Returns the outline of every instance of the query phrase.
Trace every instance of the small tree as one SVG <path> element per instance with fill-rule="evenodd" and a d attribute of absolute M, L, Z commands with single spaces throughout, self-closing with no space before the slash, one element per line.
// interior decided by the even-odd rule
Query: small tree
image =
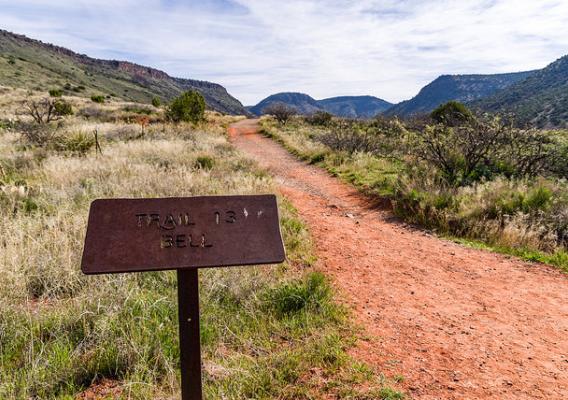
<path fill-rule="evenodd" d="M 262 110 L 263 114 L 267 114 L 273 116 L 280 124 L 285 125 L 291 117 L 295 115 L 297 112 L 295 108 L 289 106 L 284 103 L 276 102 L 269 105 Z"/>
<path fill-rule="evenodd" d="M 474 126 L 449 127 L 442 124 L 427 127 L 421 132 L 415 133 L 411 138 L 412 143 L 409 149 L 413 154 L 436 168 L 447 183 L 454 186 L 468 185 L 480 179 L 486 171 L 505 136 L 508 128 L 497 121 L 492 121 L 488 123 Z"/>
<path fill-rule="evenodd" d="M 188 122 L 197 123 L 204 119 L 205 105 L 205 99 L 198 91 L 187 91 L 172 101 L 166 112 L 166 117 L 173 122 Z"/>
<path fill-rule="evenodd" d="M 437 107 L 430 115 L 435 122 L 443 124 L 447 126 L 459 126 L 470 123 L 475 120 L 475 118 L 471 111 L 462 103 L 455 101 L 450 101 Z"/>
<path fill-rule="evenodd" d="M 155 107 L 159 107 L 161 105 L 161 101 L 159 97 L 154 97 L 151 102 L 151 104 Z"/>
<path fill-rule="evenodd" d="M 46 124 L 60 119 L 66 116 L 73 114 L 72 106 L 65 101 L 57 98 L 45 98 L 38 100 L 28 99 L 23 103 L 23 108 L 19 113 L 30 116 L 38 124 Z"/>

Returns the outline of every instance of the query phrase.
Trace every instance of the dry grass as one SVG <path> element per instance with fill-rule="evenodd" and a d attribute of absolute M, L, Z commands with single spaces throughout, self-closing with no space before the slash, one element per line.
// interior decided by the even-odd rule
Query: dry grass
<path fill-rule="evenodd" d="M 300 123 L 298 118 L 294 118 L 285 126 L 280 125 L 272 118 L 264 116 L 261 120 L 264 134 L 272 138 L 281 142 L 288 150 L 301 159 L 311 162 L 317 162 L 324 158 L 326 155 L 331 153 L 328 147 L 317 140 L 317 137 L 325 132 L 322 128 L 316 128 Z M 285 136 L 272 134 L 280 131 L 285 132 Z"/>

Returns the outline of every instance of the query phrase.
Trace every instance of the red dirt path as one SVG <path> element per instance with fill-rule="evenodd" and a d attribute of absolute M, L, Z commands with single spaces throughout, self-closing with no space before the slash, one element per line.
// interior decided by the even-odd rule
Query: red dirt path
<path fill-rule="evenodd" d="M 272 172 L 283 194 L 293 203 L 310 227 L 320 261 L 319 268 L 332 276 L 342 298 L 353 310 L 370 339 L 360 342 L 354 351 L 355 356 L 375 366 L 387 375 L 402 374 L 406 380 L 404 386 L 411 398 L 420 399 L 568 399 L 568 276 L 548 266 L 528 263 L 494 253 L 467 248 L 435 237 L 406 225 L 394 218 L 390 211 L 374 207 L 370 200 L 320 169 L 298 161 L 278 144 L 258 134 L 258 121 L 245 120 L 231 126 L 228 131 L 235 146 Z"/>

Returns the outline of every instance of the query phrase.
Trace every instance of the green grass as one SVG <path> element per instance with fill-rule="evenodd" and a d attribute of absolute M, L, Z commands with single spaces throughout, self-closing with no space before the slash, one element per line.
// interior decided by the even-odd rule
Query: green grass
<path fill-rule="evenodd" d="M 568 274 L 568 252 L 564 251 L 558 251 L 552 254 L 542 252 L 531 249 L 507 247 L 507 246 L 492 245 L 479 241 L 470 239 L 451 237 L 447 237 L 454 242 L 468 247 L 485 250 L 496 252 L 502 254 L 513 256 L 531 262 L 535 262 L 552 265 L 557 267 Z"/>

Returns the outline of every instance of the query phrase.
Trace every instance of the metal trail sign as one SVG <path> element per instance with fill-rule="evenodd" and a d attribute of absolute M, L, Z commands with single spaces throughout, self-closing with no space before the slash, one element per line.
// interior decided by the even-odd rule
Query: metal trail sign
<path fill-rule="evenodd" d="M 178 280 L 178 303 L 180 346 L 180 359 L 183 400 L 197 400 L 202 399 L 199 311 L 198 268 L 281 263 L 286 258 L 280 231 L 276 199 L 274 195 L 254 195 L 250 196 L 210 196 L 183 198 L 143 199 L 107 199 L 95 200 L 91 205 L 81 267 L 84 274 L 100 274 L 151 271 L 176 269 Z"/>

